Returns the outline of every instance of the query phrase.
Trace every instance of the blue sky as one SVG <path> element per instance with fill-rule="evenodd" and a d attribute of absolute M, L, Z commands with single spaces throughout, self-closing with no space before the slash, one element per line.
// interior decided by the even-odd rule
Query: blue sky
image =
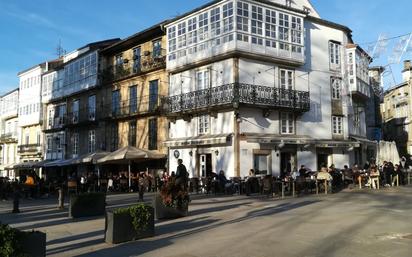
<path fill-rule="evenodd" d="M 124 0 L 120 1 L 104 0 L 95 1 L 79 0 L 62 1 L 50 0 L 0 0 L 0 95 L 18 86 L 17 73 L 36 64 L 56 57 L 56 48 L 60 39 L 65 50 L 70 51 L 91 42 L 116 37 L 124 38 L 156 23 L 183 13 L 208 2 L 208 0 Z M 412 10 L 412 0 L 398 0 L 394 1 L 382 0 L 311 0 L 315 7 L 323 18 L 332 21 L 348 26 L 353 30 L 354 40 L 358 43 L 376 41 L 380 33 L 384 33 L 389 36 L 394 36 L 408 33 L 412 31 L 410 10 Z M 383 56 L 375 63 L 385 65 L 388 59 Z M 399 72 L 399 67 L 393 66 L 394 72 Z M 406 54 L 404 58 L 412 58 L 411 54 Z M 389 7 L 388 3 L 393 3 Z M 395 75 L 398 80 L 399 75 Z"/>

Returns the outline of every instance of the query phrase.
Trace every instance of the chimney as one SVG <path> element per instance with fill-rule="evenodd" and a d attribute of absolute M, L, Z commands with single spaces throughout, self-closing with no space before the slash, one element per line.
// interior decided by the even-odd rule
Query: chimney
<path fill-rule="evenodd" d="M 404 63 L 404 70 L 408 70 L 411 69 L 411 60 L 405 60 Z"/>

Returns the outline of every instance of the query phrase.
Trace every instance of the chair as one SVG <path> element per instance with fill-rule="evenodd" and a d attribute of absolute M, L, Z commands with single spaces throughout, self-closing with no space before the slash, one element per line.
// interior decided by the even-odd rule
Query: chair
<path fill-rule="evenodd" d="M 272 176 L 268 175 L 262 179 L 262 193 L 268 196 L 272 194 L 273 192 L 273 181 Z"/>
<path fill-rule="evenodd" d="M 78 191 L 77 181 L 73 180 L 69 180 L 67 183 L 68 191 L 69 196 L 70 194 L 70 193 L 74 192 L 76 195 Z"/>

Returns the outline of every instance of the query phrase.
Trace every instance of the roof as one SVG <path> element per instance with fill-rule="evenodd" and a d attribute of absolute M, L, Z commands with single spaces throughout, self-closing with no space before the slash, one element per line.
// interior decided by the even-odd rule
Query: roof
<path fill-rule="evenodd" d="M 215 0 L 207 3 L 199 7 L 185 13 L 176 17 L 165 22 L 165 26 L 176 21 L 182 18 L 190 15 L 197 12 L 214 5 L 223 1 L 225 0 Z M 307 12 L 300 9 L 298 9 L 286 6 L 278 3 L 272 2 L 268 0 L 253 0 L 253 1 L 265 4 L 279 8 L 280 8 L 298 13 L 305 15 L 309 14 Z"/>
<path fill-rule="evenodd" d="M 355 48 L 367 57 L 370 61 L 371 63 L 373 59 L 363 48 L 362 48 L 357 44 L 356 44 L 353 43 L 349 44 L 345 47 L 348 48 Z"/>
<path fill-rule="evenodd" d="M 141 31 L 134 34 L 103 49 L 102 52 L 104 54 L 109 54 L 114 52 L 121 51 L 127 49 L 129 49 L 139 43 L 148 40 L 164 35 L 165 33 L 163 30 L 163 25 L 168 21 L 166 20 L 165 20 Z"/>
<path fill-rule="evenodd" d="M 10 91 L 9 91 L 6 93 L 0 96 L 0 98 L 2 98 L 15 92 L 15 91 L 19 91 L 19 87 L 18 87 L 14 89 Z"/>
<path fill-rule="evenodd" d="M 409 84 L 409 82 L 407 81 L 405 82 L 403 82 L 391 88 L 387 89 L 384 93 L 385 96 L 393 91 Z"/>

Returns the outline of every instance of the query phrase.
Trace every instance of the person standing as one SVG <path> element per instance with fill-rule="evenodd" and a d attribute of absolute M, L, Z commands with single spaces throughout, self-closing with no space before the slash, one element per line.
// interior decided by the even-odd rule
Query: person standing
<path fill-rule="evenodd" d="M 189 175 L 185 166 L 182 159 L 178 159 L 178 165 L 176 171 L 176 185 L 182 185 L 185 191 L 187 189 L 188 179 Z"/>
<path fill-rule="evenodd" d="M 144 198 L 144 193 L 146 189 L 147 185 L 147 180 L 146 176 L 144 172 L 140 172 L 142 173 L 139 173 L 138 181 L 139 191 L 139 201 L 143 202 L 144 201 L 143 196 Z"/>

